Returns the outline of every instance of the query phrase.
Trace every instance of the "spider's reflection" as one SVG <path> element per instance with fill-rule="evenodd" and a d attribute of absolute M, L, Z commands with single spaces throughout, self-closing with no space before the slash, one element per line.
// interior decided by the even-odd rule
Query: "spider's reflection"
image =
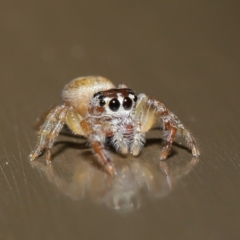
<path fill-rule="evenodd" d="M 150 160 L 144 160 L 140 158 L 126 157 L 128 158 L 122 158 L 118 156 L 114 156 L 116 169 L 118 174 L 114 177 L 110 176 L 99 168 L 99 166 L 95 166 L 92 164 L 95 160 L 90 151 L 85 149 L 79 159 L 79 154 L 76 158 L 72 157 L 71 164 L 65 159 L 54 161 L 52 165 L 47 165 L 41 161 L 32 162 L 33 166 L 38 168 L 46 175 L 48 180 L 60 190 L 64 194 L 75 200 L 87 198 L 99 204 L 102 204 L 121 213 L 126 213 L 131 211 L 140 207 L 143 199 L 146 196 L 153 198 L 160 198 L 168 195 L 175 185 L 178 179 L 189 173 L 191 169 L 195 166 L 199 159 L 193 158 L 188 162 L 183 165 L 174 168 L 171 165 L 171 160 L 154 163 Z"/>

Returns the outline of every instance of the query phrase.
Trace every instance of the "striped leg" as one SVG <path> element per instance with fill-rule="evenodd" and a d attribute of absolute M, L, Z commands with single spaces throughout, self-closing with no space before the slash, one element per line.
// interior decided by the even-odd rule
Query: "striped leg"
<path fill-rule="evenodd" d="M 59 105 L 61 106 L 57 106 L 51 110 L 47 116 L 45 121 L 41 127 L 38 133 L 39 137 L 38 142 L 35 148 L 31 153 L 29 156 L 30 161 L 32 161 L 36 159 L 45 149 L 46 151 L 46 162 L 49 163 L 51 162 L 51 150 L 53 146 L 55 140 L 62 128 L 65 122 L 65 118 L 68 110 L 68 107 L 65 105 Z"/>

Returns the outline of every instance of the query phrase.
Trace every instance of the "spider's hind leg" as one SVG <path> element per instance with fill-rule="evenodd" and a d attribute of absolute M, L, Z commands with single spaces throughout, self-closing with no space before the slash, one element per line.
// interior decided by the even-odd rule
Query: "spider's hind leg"
<path fill-rule="evenodd" d="M 68 111 L 69 107 L 63 104 L 64 105 L 57 106 L 52 109 L 47 116 L 45 122 L 42 124 L 38 133 L 39 137 L 38 142 L 35 148 L 31 153 L 29 156 L 30 161 L 32 161 L 36 159 L 44 150 L 45 148 L 46 152 L 46 162 L 49 163 L 51 162 L 51 150 L 53 146 L 55 140 L 62 128 L 65 122 L 66 115 Z"/>

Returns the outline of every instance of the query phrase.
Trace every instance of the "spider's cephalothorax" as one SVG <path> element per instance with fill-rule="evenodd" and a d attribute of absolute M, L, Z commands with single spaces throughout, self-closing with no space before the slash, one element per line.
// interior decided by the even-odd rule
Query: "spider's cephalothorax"
<path fill-rule="evenodd" d="M 165 144 L 160 154 L 160 160 L 166 159 L 169 154 L 173 140 L 178 132 L 186 139 L 188 145 L 192 152 L 193 156 L 199 156 L 200 154 L 195 141 L 189 130 L 187 130 L 176 116 L 166 108 L 164 104 L 157 100 L 149 98 L 147 95 L 143 94 L 136 96 L 134 92 L 123 84 L 116 88 L 108 79 L 98 76 L 90 76 L 75 79 L 65 86 L 62 93 L 64 104 L 54 107 L 49 113 L 39 131 L 39 140 L 37 146 L 30 155 L 31 161 L 37 158 L 45 148 L 47 153 L 46 158 L 47 163 L 51 163 L 51 151 L 55 139 L 58 135 L 64 124 L 65 124 L 71 129 L 73 133 L 86 137 L 99 161 L 105 168 L 108 173 L 112 174 L 116 173 L 110 157 L 108 153 L 104 148 L 106 137 L 110 138 L 112 144 L 120 153 L 125 154 L 130 153 L 135 156 L 139 154 L 145 142 L 145 133 L 151 129 L 157 121 L 161 121 L 163 126 Z"/>
<path fill-rule="evenodd" d="M 112 89 L 96 93 L 90 101 L 88 109 L 88 113 L 86 119 L 91 125 L 95 132 L 98 132 L 98 136 L 104 135 L 101 138 L 111 137 L 111 142 L 116 149 L 117 150 L 124 154 L 128 154 L 129 150 L 135 155 L 137 155 L 136 150 L 136 143 L 134 146 L 134 142 L 138 141 L 139 147 L 137 148 L 141 148 L 144 142 L 144 132 L 138 135 L 138 140 L 134 139 L 134 134 L 136 131 L 137 125 L 135 117 L 135 112 L 137 97 L 131 89 L 125 88 L 119 89 Z"/>

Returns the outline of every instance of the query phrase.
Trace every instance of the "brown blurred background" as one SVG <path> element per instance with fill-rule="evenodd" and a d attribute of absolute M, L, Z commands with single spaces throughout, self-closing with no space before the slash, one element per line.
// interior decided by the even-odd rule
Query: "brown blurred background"
<path fill-rule="evenodd" d="M 139 239 L 239 239 L 240 235 L 239 223 L 240 219 L 240 151 L 239 104 L 240 22 L 238 1 L 100 1 L 96 0 L 62 1 L 14 1 L 0 1 L 0 99 L 1 103 L 0 126 L 0 239 Z M 147 144 L 139 158 L 124 158 L 112 152 L 119 173 L 117 178 L 113 179 L 95 166 L 93 157 L 85 141 L 65 133 L 60 136 L 56 144 L 52 167 L 46 166 L 43 156 L 30 165 L 27 157 L 37 141 L 36 132 L 33 127 L 38 116 L 52 105 L 61 103 L 61 88 L 75 76 L 102 75 L 112 80 L 115 84 L 124 83 L 138 93 L 144 92 L 164 102 L 186 125 L 196 136 L 202 153 L 199 162 L 191 158 L 191 154 L 183 147 L 185 143 L 182 139 L 177 139 L 174 144 L 172 157 L 163 163 L 158 163 L 158 153 L 162 146 L 160 131 L 153 131 L 149 134 Z"/>

